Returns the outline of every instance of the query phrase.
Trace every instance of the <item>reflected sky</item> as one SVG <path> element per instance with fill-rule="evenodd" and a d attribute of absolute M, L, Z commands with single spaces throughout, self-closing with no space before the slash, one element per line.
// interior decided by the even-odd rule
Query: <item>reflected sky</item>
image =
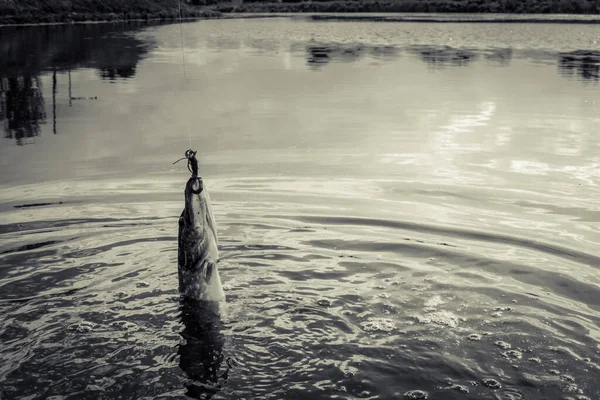
<path fill-rule="evenodd" d="M 74 102 L 95 99 L 98 95 L 93 91 L 85 90 L 85 96 L 77 95 L 80 83 L 72 81 L 71 71 L 94 69 L 100 79 L 110 82 L 135 78 L 139 62 L 151 52 L 159 56 L 168 49 L 167 57 L 176 63 L 181 61 L 181 44 L 175 37 L 173 42 L 162 43 L 157 52 L 156 38 L 146 33 L 146 24 L 109 24 L 67 25 L 21 28 L 3 27 L 0 49 L 0 117 L 5 137 L 19 145 L 34 143 L 34 138 L 44 131 L 43 125 L 52 121 L 52 133 L 60 132 L 60 118 L 56 114 L 62 112 L 61 99 L 67 97 L 70 108 Z M 183 46 L 189 63 L 205 63 L 209 53 L 200 57 L 202 46 L 216 52 L 231 51 L 257 51 L 256 55 L 269 56 L 283 55 L 288 69 L 292 57 L 303 57 L 310 70 L 319 71 L 334 63 L 356 63 L 366 59 L 372 62 L 394 62 L 402 56 L 417 57 L 433 70 L 450 67 L 468 67 L 481 62 L 500 67 L 509 67 L 513 58 L 526 59 L 531 62 L 554 63 L 561 77 L 583 82 L 597 82 L 600 78 L 600 54 L 595 50 L 580 49 L 566 52 L 552 52 L 547 49 L 525 48 L 520 45 L 499 48 L 486 46 L 474 47 L 463 38 L 457 38 L 458 47 L 451 44 L 394 44 L 390 34 L 394 31 L 401 36 L 395 41 L 403 42 L 402 35 L 406 33 L 403 24 L 375 23 L 375 34 L 366 42 L 362 34 L 357 35 L 362 41 L 349 42 L 353 35 L 347 35 L 345 41 L 315 41 L 326 23 L 311 23 L 315 29 L 310 39 L 290 42 L 268 31 L 253 32 L 252 21 L 241 21 L 232 32 L 225 33 L 217 31 L 203 37 L 188 34 Z M 238 61 L 232 60 L 222 67 L 226 70 L 234 71 Z M 250 26 L 250 35 L 243 37 L 243 31 Z M 508 37 L 499 39 L 498 43 L 514 40 Z M 48 83 L 41 77 L 50 75 L 53 79 Z M 598 38 L 593 36 L 589 42 L 593 45 Z M 590 29 L 583 25 L 582 35 Z M 274 26 L 281 27 L 281 20 Z M 511 36 L 515 28 L 508 31 Z M 469 23 L 468 30 L 474 29 Z"/>
<path fill-rule="evenodd" d="M 328 152 L 334 149 L 347 161 L 361 166 L 363 174 L 379 170 L 382 163 L 393 173 L 392 165 L 439 165 L 430 172 L 440 179 L 456 176 L 456 170 L 472 166 L 518 172 L 519 159 L 544 158 L 544 154 L 580 155 L 592 152 L 590 133 L 596 129 L 598 104 L 592 93 L 598 80 L 598 52 L 590 49 L 600 37 L 600 27 L 593 25 L 564 26 L 560 32 L 543 24 L 478 24 L 327 23 L 279 18 L 264 20 L 225 20 L 150 27 L 113 24 L 27 28 L 4 35 L 0 117 L 5 136 L 1 152 L 5 182 L 13 179 L 10 170 L 19 168 L 18 154 L 11 147 L 33 142 L 41 148 L 34 158 L 61 160 L 57 167 L 68 176 L 152 165 L 157 157 L 180 158 L 173 145 L 187 146 L 199 137 L 208 156 L 225 171 L 264 166 L 275 156 L 302 166 L 308 161 L 316 171 L 325 163 L 332 173 L 348 173 L 333 157 L 315 160 L 295 150 Z M 466 169 L 459 179 L 477 181 L 486 172 Z M 36 45 L 28 58 L 25 45 L 38 34 L 43 45 Z M 278 150 L 262 162 L 261 151 Z M 131 153 L 149 155 L 131 158 Z M 85 159 L 88 170 L 79 167 Z M 87 161 L 98 160 L 94 168 Z"/>

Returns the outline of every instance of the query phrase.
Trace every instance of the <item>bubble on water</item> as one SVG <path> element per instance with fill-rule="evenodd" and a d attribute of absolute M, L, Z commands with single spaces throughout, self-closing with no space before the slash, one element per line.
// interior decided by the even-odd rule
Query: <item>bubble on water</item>
<path fill-rule="evenodd" d="M 391 332 L 395 328 L 395 324 L 392 320 L 383 318 L 370 318 L 370 319 L 361 323 L 361 326 L 364 331 L 371 332 L 378 332 L 376 331 L 385 332 Z"/>
<path fill-rule="evenodd" d="M 382 308 L 384 313 L 387 314 L 394 313 L 395 311 L 395 309 L 393 305 L 389 304 L 383 304 Z"/>
<path fill-rule="evenodd" d="M 518 360 L 522 359 L 522 352 L 521 352 L 517 350 L 508 350 L 510 351 L 503 352 L 502 355 L 507 358 L 511 359 Z"/>
<path fill-rule="evenodd" d="M 504 316 L 502 315 L 504 314 L 500 311 L 496 311 L 496 312 L 491 313 L 491 316 L 497 318 Z"/>
<path fill-rule="evenodd" d="M 469 393 L 469 389 L 466 386 L 457 384 L 453 384 L 450 389 L 458 391 L 462 393 Z"/>
<path fill-rule="evenodd" d="M 360 393 L 359 392 L 359 397 L 361 397 L 365 398 L 370 396 L 371 395 L 370 392 L 369 392 L 365 390 Z"/>
<path fill-rule="evenodd" d="M 374 288 L 379 289 L 381 290 L 386 289 L 386 286 L 380 285 L 379 285 Z"/>
<path fill-rule="evenodd" d="M 496 341 L 494 344 L 499 347 L 506 350 L 512 348 L 511 344 L 508 343 L 503 341 Z"/>
<path fill-rule="evenodd" d="M 141 281 L 137 283 L 136 282 L 136 287 L 141 288 L 148 287 L 151 285 L 147 282 L 145 281 Z"/>
<path fill-rule="evenodd" d="M 429 397 L 428 396 L 427 392 L 420 390 L 411 390 L 404 393 L 404 397 L 405 397 L 412 400 L 426 399 Z"/>
<path fill-rule="evenodd" d="M 343 310 L 342 313 L 342 315 L 348 316 L 353 315 L 353 312 L 349 310 Z"/>
<path fill-rule="evenodd" d="M 427 300 L 424 304 L 425 307 L 436 307 L 440 305 L 445 304 L 445 301 L 438 295 L 436 295 L 431 298 Z"/>
<path fill-rule="evenodd" d="M 587 396 L 583 395 L 578 395 L 577 397 L 576 395 L 576 400 L 591 400 L 591 398 Z"/>
<path fill-rule="evenodd" d="M 542 360 L 540 358 L 536 357 L 532 357 L 527 360 L 529 361 L 537 364 L 541 364 L 542 362 Z"/>
<path fill-rule="evenodd" d="M 575 382 L 575 378 L 573 376 L 569 375 L 565 375 L 567 374 L 561 376 L 561 378 L 562 380 L 571 382 Z"/>
<path fill-rule="evenodd" d="M 317 304 L 324 307 L 328 307 L 332 304 L 330 300 L 324 298 L 322 299 L 317 300 Z"/>
<path fill-rule="evenodd" d="M 419 323 L 429 324 L 430 323 L 452 327 L 458 326 L 459 318 L 451 312 L 447 311 L 439 311 L 430 313 L 424 316 L 417 316 L 415 317 Z"/>
<path fill-rule="evenodd" d="M 479 334 L 474 333 L 469 335 L 468 334 L 467 338 L 472 341 L 477 341 L 481 340 L 482 336 Z"/>
<path fill-rule="evenodd" d="M 493 389 L 500 389 L 502 386 L 500 382 L 495 379 L 492 378 L 482 379 L 482 383 L 486 386 Z"/>
<path fill-rule="evenodd" d="M 378 294 L 378 297 L 383 298 L 389 298 L 390 296 L 389 294 L 385 293 L 382 293 Z"/>
<path fill-rule="evenodd" d="M 553 374 L 554 375 L 560 375 L 560 371 L 555 369 L 551 369 L 550 371 L 549 369 L 549 373 Z"/>
<path fill-rule="evenodd" d="M 136 324 L 128 321 L 115 321 L 110 324 L 110 326 L 114 329 L 120 330 L 124 331 L 133 329 L 138 327 Z"/>
<path fill-rule="evenodd" d="M 117 299 L 122 299 L 128 296 L 126 292 L 121 291 L 117 293 L 115 295 L 116 300 Z"/>
<path fill-rule="evenodd" d="M 496 307 L 495 306 L 494 311 L 512 311 L 512 307 Z"/>
<path fill-rule="evenodd" d="M 561 385 L 561 389 L 565 392 L 569 393 L 573 393 L 578 392 L 578 388 L 577 384 L 570 382 L 566 382 L 562 384 Z"/>
<path fill-rule="evenodd" d="M 86 333 L 92 331 L 95 327 L 95 325 L 89 322 L 80 322 L 82 323 L 72 324 L 67 327 L 68 331 L 72 331 L 80 333 Z"/>

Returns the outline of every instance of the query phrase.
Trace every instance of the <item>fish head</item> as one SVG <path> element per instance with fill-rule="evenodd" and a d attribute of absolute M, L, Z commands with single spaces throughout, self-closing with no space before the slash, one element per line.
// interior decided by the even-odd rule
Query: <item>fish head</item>
<path fill-rule="evenodd" d="M 185 195 L 185 207 L 182 216 L 184 218 L 185 226 L 188 230 L 194 230 L 203 239 L 212 236 L 217 242 L 217 234 L 215 221 L 212 212 L 209 196 L 201 177 L 193 176 L 186 182 Z"/>

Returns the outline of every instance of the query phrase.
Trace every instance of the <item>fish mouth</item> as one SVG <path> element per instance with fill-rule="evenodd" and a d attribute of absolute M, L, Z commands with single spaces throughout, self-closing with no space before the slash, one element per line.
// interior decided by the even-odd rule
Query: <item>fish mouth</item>
<path fill-rule="evenodd" d="M 204 189 L 204 185 L 200 177 L 192 176 L 187 182 L 185 190 L 185 208 L 184 212 L 187 224 L 190 227 L 197 227 L 199 228 L 204 226 L 204 222 L 206 218 L 207 209 L 205 199 L 206 193 Z"/>
<path fill-rule="evenodd" d="M 197 195 L 201 193 L 204 189 L 202 178 L 197 176 L 191 176 L 186 185 L 186 196 L 189 196 L 191 194 L 195 194 Z"/>

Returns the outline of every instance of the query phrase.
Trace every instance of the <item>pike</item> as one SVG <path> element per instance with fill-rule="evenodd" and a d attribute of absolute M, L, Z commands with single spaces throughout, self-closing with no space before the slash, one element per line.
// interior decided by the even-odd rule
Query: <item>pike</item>
<path fill-rule="evenodd" d="M 179 219 L 178 246 L 178 266 L 179 290 L 181 295 L 190 299 L 208 301 L 223 301 L 225 297 L 217 267 L 218 257 L 218 241 L 216 225 L 212 211 L 209 195 L 202 179 L 198 174 L 198 163 L 193 150 L 189 149 L 185 152 L 185 157 L 188 161 L 188 168 L 192 174 L 188 180 L 184 191 L 185 207 Z"/>

